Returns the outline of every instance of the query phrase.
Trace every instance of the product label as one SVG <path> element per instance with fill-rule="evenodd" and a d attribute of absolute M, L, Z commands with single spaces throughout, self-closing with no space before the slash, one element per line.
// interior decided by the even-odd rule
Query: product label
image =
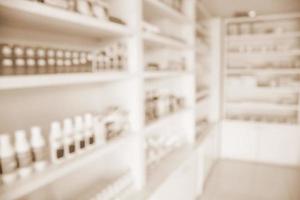
<path fill-rule="evenodd" d="M 71 143 L 69 146 L 69 152 L 70 154 L 75 153 L 75 143 Z"/>
<path fill-rule="evenodd" d="M 26 151 L 28 152 L 18 153 L 17 154 L 17 160 L 18 168 L 24 168 L 30 166 L 32 162 L 32 155 L 30 151 Z"/>
<path fill-rule="evenodd" d="M 57 148 L 56 153 L 58 159 L 62 158 L 63 156 L 64 158 L 64 150 L 63 146 L 59 146 L 61 147 Z"/>
<path fill-rule="evenodd" d="M 85 140 L 83 138 L 80 142 L 80 149 L 84 149 L 85 147 Z"/>
<path fill-rule="evenodd" d="M 33 161 L 36 162 L 42 161 L 47 159 L 47 154 L 46 147 L 44 146 L 36 148 L 33 148 L 32 152 L 33 154 Z"/>
<path fill-rule="evenodd" d="M 8 174 L 14 172 L 16 170 L 17 166 L 16 158 L 14 156 L 10 156 L 12 157 L 0 158 L 0 174 Z"/>
<path fill-rule="evenodd" d="M 93 135 L 89 137 L 89 144 L 91 145 L 95 143 L 95 136 Z"/>

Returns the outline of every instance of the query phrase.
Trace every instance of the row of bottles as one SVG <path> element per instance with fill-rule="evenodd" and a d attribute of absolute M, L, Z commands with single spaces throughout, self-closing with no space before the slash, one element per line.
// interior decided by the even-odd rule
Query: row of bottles
<path fill-rule="evenodd" d="M 124 70 L 127 65 L 127 47 L 123 42 L 117 41 L 119 42 L 110 43 L 106 45 L 100 50 L 95 52 L 91 51 L 69 49 L 65 49 L 49 47 L 40 47 L 28 45 L 10 44 L 0 44 L 0 75 L 6 76 L 7 75 L 25 75 L 46 74 L 69 73 L 96 72 L 104 70 Z"/>
<path fill-rule="evenodd" d="M 43 136 L 39 127 L 32 127 L 30 133 L 30 140 L 27 139 L 27 133 L 23 130 L 17 130 L 14 135 L 14 146 L 11 142 L 10 134 L 1 134 L 0 137 L 0 170 L 2 182 L 5 184 L 8 184 L 15 181 L 18 177 L 23 178 L 28 176 L 34 171 L 42 171 L 46 166 L 48 162 L 47 159 L 47 155 L 46 142 Z"/>
<path fill-rule="evenodd" d="M 83 116 L 75 116 L 74 119 L 68 118 L 64 119 L 63 122 L 55 121 L 51 123 L 47 140 L 43 135 L 40 127 L 32 127 L 30 133 L 30 138 L 29 140 L 25 130 L 19 130 L 15 132 L 15 139 L 13 144 L 9 134 L 5 133 L 0 135 L 0 170 L 2 182 L 6 184 L 13 182 L 18 178 L 26 177 L 34 171 L 42 171 L 49 163 L 54 164 L 60 163 L 61 161 L 71 159 L 92 148 L 98 147 L 103 145 L 107 142 L 128 132 L 129 128 L 128 113 L 125 111 L 117 107 L 110 107 L 100 114 L 92 114 L 88 113 Z"/>
<path fill-rule="evenodd" d="M 185 101 L 184 97 L 177 95 L 173 92 L 169 91 L 151 90 L 146 93 L 145 105 L 146 109 L 145 115 L 146 121 L 147 123 L 155 120 L 168 114 L 173 113 L 183 108 L 184 108 L 185 102 Z"/>
<path fill-rule="evenodd" d="M 51 6 L 67 10 L 73 12 L 79 13 L 79 14 L 92 17 L 101 20 L 109 20 L 109 21 L 121 24 L 126 24 L 123 20 L 112 15 L 109 4 L 107 2 L 100 0 L 29 0 L 31 1 L 40 2 L 45 4 Z"/>

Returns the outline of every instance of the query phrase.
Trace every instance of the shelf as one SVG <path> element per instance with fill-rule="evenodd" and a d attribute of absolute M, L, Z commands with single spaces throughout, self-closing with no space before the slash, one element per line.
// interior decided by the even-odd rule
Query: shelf
<path fill-rule="evenodd" d="M 167 18 L 174 21 L 178 23 L 190 23 L 193 21 L 189 19 L 188 18 L 188 17 L 176 10 L 171 7 L 170 7 L 161 1 L 159 0 L 144 0 L 144 11 L 147 17 L 156 18 L 158 19 L 163 18 L 163 19 Z"/>
<path fill-rule="evenodd" d="M 227 102 L 226 104 L 225 102 L 225 107 L 229 107 L 231 108 L 240 110 L 240 111 L 245 109 L 246 110 L 275 110 L 292 111 L 297 111 L 298 109 L 298 105 L 283 105 L 272 103 L 251 102 L 241 102 L 243 103 L 237 102 Z"/>
<path fill-rule="evenodd" d="M 153 72 L 146 71 L 144 75 L 144 78 L 147 79 L 157 79 L 164 78 L 177 77 L 189 75 L 193 75 L 192 74 L 191 72 L 181 71 L 151 71 Z"/>
<path fill-rule="evenodd" d="M 159 128 L 167 123 L 176 123 L 176 120 L 181 118 L 183 114 L 184 114 L 193 110 L 192 108 L 185 108 L 176 112 L 169 114 L 147 124 L 146 123 L 145 130 L 147 132 L 153 131 L 151 130 L 158 128 Z"/>
<path fill-rule="evenodd" d="M 69 160 L 64 161 L 58 164 L 49 166 L 45 171 L 39 173 L 35 173 L 27 178 L 21 179 L 10 185 L 2 185 L 0 188 L 0 199 L 17 199 L 34 191 L 66 175 L 79 169 L 89 163 L 91 163 L 100 156 L 108 153 L 120 147 L 122 144 L 133 136 L 133 134 L 129 134 L 131 135 L 124 136 L 108 143 L 100 147 L 95 148 L 91 149 L 79 156 Z"/>
<path fill-rule="evenodd" d="M 224 119 L 222 123 L 238 124 L 241 125 L 250 125 L 254 126 L 259 127 L 263 126 L 272 128 L 273 130 L 277 128 L 282 128 L 291 127 L 300 128 L 299 124 L 285 123 L 272 122 L 260 121 L 249 121 L 237 119 L 236 120 L 230 119 Z"/>
<path fill-rule="evenodd" d="M 234 42 L 236 41 L 241 42 L 251 42 L 259 40 L 268 40 L 283 39 L 287 39 L 300 37 L 300 32 L 291 32 L 289 33 L 279 33 L 261 34 L 253 34 L 241 35 L 227 36 L 226 42 Z"/>
<path fill-rule="evenodd" d="M 227 87 L 226 90 L 231 91 L 237 90 L 238 89 L 240 93 L 248 93 L 246 94 L 253 93 L 270 93 L 276 95 L 279 93 L 296 93 L 300 92 L 300 89 L 299 89 L 295 87 L 248 87 L 244 88 L 241 86 L 237 87 L 232 87 L 234 88 Z M 242 88 L 244 89 L 241 89 Z"/>
<path fill-rule="evenodd" d="M 295 50 L 291 51 L 280 52 L 270 53 L 228 53 L 228 58 L 231 59 L 243 59 L 248 58 L 252 59 L 257 58 L 272 58 L 285 57 L 300 56 L 300 50 Z"/>
<path fill-rule="evenodd" d="M 270 75 L 285 74 L 289 74 L 293 75 L 296 74 L 300 74 L 300 69 L 282 69 L 284 68 L 276 69 L 252 69 L 247 68 L 243 69 L 227 69 L 226 73 L 229 74 L 266 74 Z"/>
<path fill-rule="evenodd" d="M 166 47 L 171 47 L 179 49 L 185 49 L 189 48 L 188 45 L 183 42 L 177 41 L 177 40 L 170 37 L 165 36 L 157 34 L 146 32 L 145 31 L 142 35 L 142 36 L 144 40 L 145 44 L 154 47 L 159 47 L 157 48 Z"/>
<path fill-rule="evenodd" d="M 144 196 L 143 200 L 144 199 L 147 199 L 168 179 L 180 166 L 194 154 L 194 150 L 192 146 L 185 146 L 171 153 L 161 161 L 155 166 L 153 166 L 148 170 L 147 174 L 147 179 L 145 188 L 143 192 Z"/>
<path fill-rule="evenodd" d="M 130 31 L 127 27 L 111 22 L 87 16 L 46 5 L 42 3 L 25 0 L 0 0 L 0 12 L 1 24 L 5 24 L 17 26 L 26 27 L 26 29 L 44 31 L 64 34 L 65 35 L 73 35 L 85 37 L 90 37 L 98 39 L 102 39 L 104 37 L 108 37 L 125 36 L 130 35 Z"/>
<path fill-rule="evenodd" d="M 131 77 L 130 73 L 114 72 L 101 72 L 97 73 L 89 73 L 67 74 L 62 74 L 40 75 L 35 75 L 13 76 L 0 76 L 0 90 L 16 89 L 21 88 L 29 88 L 38 87 L 53 86 L 64 85 L 84 83 L 101 82 L 105 82 L 123 80 Z"/>

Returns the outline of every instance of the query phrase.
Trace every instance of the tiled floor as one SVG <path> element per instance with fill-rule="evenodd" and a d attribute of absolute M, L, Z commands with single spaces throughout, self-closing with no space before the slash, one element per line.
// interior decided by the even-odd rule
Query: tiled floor
<path fill-rule="evenodd" d="M 206 183 L 204 193 L 201 200 L 300 200 L 300 169 L 273 166 L 235 161 L 229 161 L 219 161 L 217 165 L 214 168 L 207 182 Z"/>

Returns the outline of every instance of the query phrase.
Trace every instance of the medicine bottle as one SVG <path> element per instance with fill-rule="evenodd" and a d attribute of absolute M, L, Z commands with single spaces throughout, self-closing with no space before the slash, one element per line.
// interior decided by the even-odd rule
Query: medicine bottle
<path fill-rule="evenodd" d="M 85 149 L 86 145 L 84 134 L 83 125 L 83 120 L 81 116 L 76 116 L 75 119 L 75 137 L 76 151 L 81 152 Z"/>
<path fill-rule="evenodd" d="M 47 159 L 48 159 L 46 143 L 44 138 L 42 135 L 41 128 L 36 126 L 31 128 L 31 134 L 30 143 L 32 151 L 33 157 L 33 162 L 34 160 L 33 166 L 36 171 L 41 171 L 45 169 L 47 165 Z"/>
<path fill-rule="evenodd" d="M 60 123 L 55 121 L 56 122 L 52 122 L 50 130 L 49 140 L 50 150 L 50 158 L 52 163 L 57 163 L 64 159 L 65 155 L 63 141 L 62 132 L 61 128 Z"/>
<path fill-rule="evenodd" d="M 68 158 L 72 157 L 75 153 L 75 140 L 73 128 L 72 120 L 68 118 L 67 117 L 64 121 L 63 134 L 64 140 L 63 138 L 64 144 L 64 148 L 67 159 Z"/>
<path fill-rule="evenodd" d="M 29 176 L 32 172 L 32 155 L 30 146 L 28 141 L 26 137 L 26 132 L 23 130 L 19 130 L 15 132 L 15 148 L 17 160 L 18 168 L 18 173 L 21 178 Z"/>
<path fill-rule="evenodd" d="M 16 168 L 17 170 L 17 162 L 15 156 L 15 152 L 10 140 L 10 138 L 8 134 L 0 134 L 0 160 L 1 170 L 0 170 L 2 182 L 5 184 L 7 184 L 11 183 L 15 181 L 17 177 Z"/>

